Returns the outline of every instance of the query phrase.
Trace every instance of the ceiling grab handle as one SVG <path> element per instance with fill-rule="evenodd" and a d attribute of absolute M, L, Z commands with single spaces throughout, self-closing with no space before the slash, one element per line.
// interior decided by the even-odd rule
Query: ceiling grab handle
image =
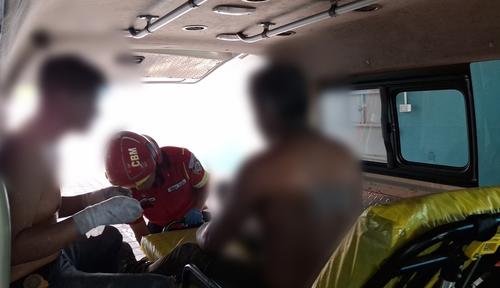
<path fill-rule="evenodd" d="M 147 21 L 146 27 L 140 30 L 137 30 L 132 27 L 128 29 L 129 33 L 128 36 L 136 39 L 140 39 L 158 30 L 196 8 L 205 3 L 208 0 L 189 0 L 183 4 L 161 17 L 156 20 L 151 19 Z"/>
<path fill-rule="evenodd" d="M 248 36 L 241 32 L 237 34 L 239 40 L 248 43 L 254 43 L 277 35 L 283 33 L 316 23 L 320 21 L 353 11 L 374 4 L 380 0 L 359 0 L 347 4 L 341 5 L 336 5 L 336 0 L 329 10 L 303 18 L 273 29 L 269 29 L 269 26 L 265 27 L 263 32 L 252 36 Z"/>

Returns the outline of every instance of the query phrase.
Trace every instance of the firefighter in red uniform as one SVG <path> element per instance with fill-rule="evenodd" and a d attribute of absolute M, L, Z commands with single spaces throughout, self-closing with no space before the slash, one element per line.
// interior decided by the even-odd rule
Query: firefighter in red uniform
<path fill-rule="evenodd" d="M 135 234 L 136 238 L 139 242 L 143 236 L 153 233 L 159 233 L 168 225 L 176 221 L 182 221 L 189 226 L 196 226 L 203 223 L 203 216 L 201 211 L 204 206 L 207 194 L 208 175 L 194 154 L 187 149 L 176 147 L 160 147 L 151 137 L 126 131 L 114 135 L 109 144 L 106 157 L 106 176 L 113 185 L 124 187 L 131 189 L 133 197 L 139 201 L 144 210 L 144 215 L 149 221 L 147 226 L 143 217 L 130 225 Z"/>

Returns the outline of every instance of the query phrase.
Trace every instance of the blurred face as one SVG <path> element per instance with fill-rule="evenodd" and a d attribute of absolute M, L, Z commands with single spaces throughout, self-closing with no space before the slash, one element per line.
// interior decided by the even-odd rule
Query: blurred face
<path fill-rule="evenodd" d="M 64 121 L 65 127 L 69 130 L 75 130 L 82 131 L 87 129 L 96 115 L 97 105 L 97 97 L 96 93 L 84 92 L 78 92 L 76 96 L 74 92 L 71 96 L 64 92 L 59 92 L 51 98 L 53 109 L 52 113 L 56 113 L 61 116 L 61 121 Z"/>
<path fill-rule="evenodd" d="M 253 103 L 256 116 L 256 120 L 259 127 L 264 136 L 267 140 L 272 142 L 278 135 L 280 130 L 279 119 L 277 118 L 277 114 L 273 105 L 268 101 L 258 100 L 258 97 L 254 97 Z"/>

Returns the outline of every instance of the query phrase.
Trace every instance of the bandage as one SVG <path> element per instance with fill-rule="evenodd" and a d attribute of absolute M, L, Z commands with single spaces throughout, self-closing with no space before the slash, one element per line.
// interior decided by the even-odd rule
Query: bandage
<path fill-rule="evenodd" d="M 80 233 L 83 234 L 94 228 L 102 225 L 123 224 L 132 222 L 142 216 L 143 210 L 139 202 L 135 199 L 123 196 L 117 196 L 88 207 L 74 215 L 73 219 Z"/>

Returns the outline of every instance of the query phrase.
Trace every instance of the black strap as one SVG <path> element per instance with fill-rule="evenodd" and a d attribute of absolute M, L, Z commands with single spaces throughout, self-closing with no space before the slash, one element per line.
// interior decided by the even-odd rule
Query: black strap
<path fill-rule="evenodd" d="M 475 227 L 475 234 L 473 240 L 481 241 L 483 242 L 488 240 L 492 238 L 496 234 L 499 224 L 495 215 L 474 215 L 469 217 Z"/>

